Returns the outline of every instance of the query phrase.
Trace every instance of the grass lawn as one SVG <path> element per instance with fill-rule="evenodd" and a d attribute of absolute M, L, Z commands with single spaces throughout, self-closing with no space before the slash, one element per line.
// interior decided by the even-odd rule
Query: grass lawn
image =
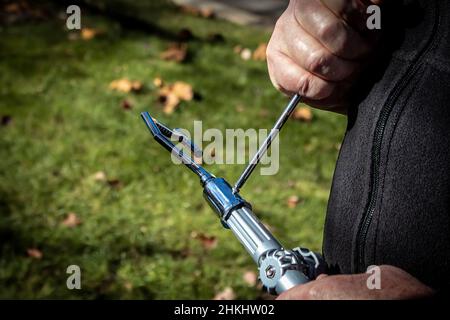
<path fill-rule="evenodd" d="M 204 201 L 198 179 L 187 169 L 172 164 L 168 153 L 152 140 L 139 115 L 144 110 L 170 126 L 192 129 L 194 120 L 203 120 L 203 128 L 270 128 L 288 100 L 273 88 L 267 74 L 265 62 L 241 59 L 232 49 L 237 45 L 255 49 L 260 42 L 269 41 L 268 32 L 169 10 L 160 14 L 155 22 L 161 31 L 130 29 L 107 17 L 83 12 L 83 26 L 104 30 L 102 34 L 90 40 L 71 40 L 64 20 L 56 16 L 42 21 L 16 23 L 0 29 L 0 192 L 0 298 L 76 298 L 209 299 L 227 287 L 231 287 L 239 299 L 261 298 L 261 290 L 242 279 L 245 271 L 255 271 L 256 267 L 231 232 L 223 229 L 216 216 Z M 280 135 L 280 170 L 276 176 L 261 176 L 254 174 L 241 193 L 254 207 L 256 213 L 286 247 L 304 246 L 317 250 L 321 249 L 323 222 L 336 158 L 346 124 L 345 117 L 315 110 L 312 123 L 290 121 Z M 156 76 L 170 82 L 180 80 L 191 84 L 201 99 L 185 102 L 171 115 L 163 114 L 153 82 Z M 185 63 L 162 61 L 160 55 L 181 28 L 189 28 L 195 37 L 189 44 L 189 57 Z M 109 89 L 109 82 L 124 77 L 141 81 L 145 87 L 139 94 L 115 92 Z M 207 169 L 233 183 L 243 169 L 243 165 L 210 165 Z M 82 268 L 82 290 L 68 290 L 66 268 L 74 263 Z M 193 232 L 217 240 L 217 247 L 209 248 L 192 236 Z M 71 211 L 82 221 L 76 227 L 67 227 L 62 223 Z M 297 207 L 288 209 L 287 200 L 292 194 L 302 199 Z M 221 33 L 225 42 L 210 42 L 207 37 L 212 33 Z M 120 106 L 125 98 L 134 106 L 126 111 Z M 94 179 L 97 172 L 104 172 L 106 180 Z M 37 249 L 42 255 L 30 253 L 28 249 Z M 141 8 L 138 13 L 145 18 L 146 11 Z"/>

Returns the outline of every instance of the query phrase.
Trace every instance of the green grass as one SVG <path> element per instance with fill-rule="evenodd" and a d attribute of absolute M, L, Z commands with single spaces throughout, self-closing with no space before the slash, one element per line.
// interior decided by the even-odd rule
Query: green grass
<path fill-rule="evenodd" d="M 287 100 L 271 86 L 264 62 L 244 61 L 232 51 L 237 44 L 254 49 L 261 42 L 268 40 L 270 35 L 257 29 L 240 27 L 223 21 L 204 19 L 167 11 L 158 21 L 159 27 L 175 35 L 182 27 L 188 27 L 196 37 L 189 44 L 190 59 L 183 64 L 161 61 L 159 55 L 167 46 L 171 39 L 149 32 L 123 29 L 117 22 L 101 16 L 83 15 L 83 25 L 105 30 L 105 34 L 89 41 L 69 40 L 64 21 L 57 18 L 3 27 L 0 32 L 0 116 L 11 116 L 12 122 L 0 127 L 0 298 L 77 298 L 208 299 L 230 285 L 241 299 L 254 299 L 261 296 L 260 289 L 247 286 L 242 277 L 244 271 L 256 269 L 250 258 L 229 230 L 223 229 L 216 216 L 204 201 L 197 178 L 186 169 L 172 164 L 168 153 L 152 140 L 138 113 L 146 111 L 170 126 L 192 129 L 194 120 L 203 120 L 203 128 L 270 128 Z M 274 176 L 253 175 L 241 194 L 253 204 L 256 213 L 274 232 L 286 247 L 305 246 L 320 251 L 325 211 L 335 162 L 345 126 L 345 117 L 315 110 L 312 123 L 289 122 L 280 137 L 280 172 Z M 190 83 L 202 99 L 183 103 L 175 113 L 169 116 L 162 113 L 152 81 L 157 75 L 169 82 L 180 80 Z M 143 81 L 145 88 L 141 94 L 124 94 L 111 91 L 108 86 L 111 81 L 123 77 Z M 80 265 L 82 272 L 82 291 L 66 289 L 66 267 L 72 264 Z M 243 165 L 211 165 L 208 169 L 232 183 L 243 169 Z M 216 249 L 206 250 L 199 241 L 190 237 L 193 230 L 218 238 Z M 91 178 L 97 171 L 104 171 L 109 179 L 118 179 L 121 184 L 118 189 Z M 83 222 L 72 229 L 61 225 L 68 212 L 75 212 Z M 290 195 L 298 195 L 303 201 L 294 209 L 288 209 L 286 202 Z M 208 34 L 215 32 L 225 35 L 225 43 L 207 42 Z M 42 260 L 28 257 L 27 248 L 37 248 L 43 252 Z M 126 97 L 135 107 L 127 112 L 119 106 Z M 245 112 L 234 112 L 238 105 L 244 106 Z"/>

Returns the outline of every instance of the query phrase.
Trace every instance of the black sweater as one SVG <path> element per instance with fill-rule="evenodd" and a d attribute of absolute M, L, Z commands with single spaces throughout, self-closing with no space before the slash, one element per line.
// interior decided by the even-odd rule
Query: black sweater
<path fill-rule="evenodd" d="M 331 270 L 337 273 L 350 273 L 365 272 L 368 266 L 386 264 L 400 267 L 433 288 L 448 290 L 450 281 L 450 58 L 450 0 L 413 0 L 409 1 L 389 1 L 395 4 L 383 13 L 383 27 L 389 36 L 385 41 L 386 54 L 379 57 L 378 62 L 367 74 L 358 91 L 362 98 L 349 109 L 348 126 L 335 171 L 325 226 L 324 243 L 324 256 Z"/>

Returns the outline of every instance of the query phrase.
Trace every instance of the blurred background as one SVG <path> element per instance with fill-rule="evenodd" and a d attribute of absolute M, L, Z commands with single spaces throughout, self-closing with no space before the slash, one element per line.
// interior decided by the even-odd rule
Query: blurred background
<path fill-rule="evenodd" d="M 193 120 L 203 120 L 203 128 L 270 128 L 288 100 L 272 87 L 266 70 L 265 49 L 274 23 L 288 2 L 279 0 L 223 1 L 178 0 L 174 1 L 87 0 L 82 1 L 1 1 L 0 31 L 0 298 L 165 299 L 268 299 L 257 283 L 255 265 L 230 231 L 223 229 L 216 216 L 204 201 L 197 177 L 185 168 L 173 165 L 167 152 L 152 140 L 139 115 L 144 110 L 169 126 L 193 129 Z M 255 213 L 287 247 L 303 246 L 320 251 L 324 218 L 335 163 L 346 124 L 344 117 L 302 106 L 282 131 L 280 141 L 280 170 L 276 176 L 261 176 L 254 174 L 241 193 L 254 207 Z M 208 170 L 234 183 L 244 165 L 209 165 Z M 66 8 L 76 2 L 81 10 L 81 30 L 68 30 Z M 81 290 L 67 290 L 68 265 L 78 265 L 81 269 Z"/>

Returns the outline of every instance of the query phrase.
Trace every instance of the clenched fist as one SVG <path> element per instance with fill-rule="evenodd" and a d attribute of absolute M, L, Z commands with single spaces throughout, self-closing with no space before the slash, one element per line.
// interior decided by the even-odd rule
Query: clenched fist
<path fill-rule="evenodd" d="M 377 40 L 376 31 L 367 29 L 367 6 L 375 4 L 379 4 L 381 0 L 291 0 L 289 6 L 277 22 L 268 46 L 267 55 L 269 74 L 272 82 L 276 88 L 290 95 L 297 93 L 303 96 L 303 101 L 315 107 L 345 113 L 347 95 L 357 78 L 358 73 L 362 70 L 376 46 Z"/>

